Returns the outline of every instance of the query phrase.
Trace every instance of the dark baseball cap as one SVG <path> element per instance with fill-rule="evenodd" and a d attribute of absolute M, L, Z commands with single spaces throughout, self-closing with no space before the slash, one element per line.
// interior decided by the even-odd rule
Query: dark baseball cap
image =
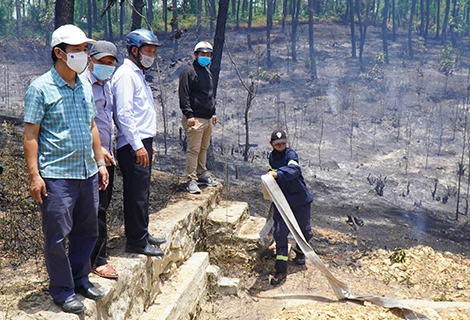
<path fill-rule="evenodd" d="M 282 130 L 277 130 L 273 132 L 272 132 L 271 136 L 271 140 L 270 140 L 273 145 L 280 143 L 287 143 L 287 138 L 286 133 Z"/>
<path fill-rule="evenodd" d="M 106 56 L 111 56 L 115 58 L 116 62 L 118 62 L 117 55 L 117 50 L 116 46 L 112 43 L 108 41 L 98 41 L 97 43 L 92 46 L 89 52 L 89 55 L 96 58 L 96 59 L 100 59 Z"/>

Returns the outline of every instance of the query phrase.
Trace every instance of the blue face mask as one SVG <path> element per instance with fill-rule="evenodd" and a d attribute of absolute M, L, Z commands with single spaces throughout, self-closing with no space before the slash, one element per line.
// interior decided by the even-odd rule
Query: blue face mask
<path fill-rule="evenodd" d="M 115 66 L 111 66 L 100 64 L 94 64 L 93 66 L 93 70 L 92 72 L 95 77 L 99 80 L 103 81 L 109 78 L 113 73 L 115 69 Z"/>
<path fill-rule="evenodd" d="M 198 60 L 197 60 L 199 64 L 203 67 L 204 67 L 208 66 L 211 62 L 211 58 L 210 57 L 202 56 L 198 56 Z"/>

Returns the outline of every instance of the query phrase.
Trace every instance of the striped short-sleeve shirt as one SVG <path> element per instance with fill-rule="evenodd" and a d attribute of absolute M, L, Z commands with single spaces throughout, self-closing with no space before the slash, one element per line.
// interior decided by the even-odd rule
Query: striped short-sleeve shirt
<path fill-rule="evenodd" d="M 92 147 L 91 123 L 96 114 L 96 108 L 94 103 L 91 85 L 87 82 L 83 82 L 76 76 L 76 84 L 73 89 L 66 83 L 53 67 L 49 71 L 36 79 L 31 83 L 26 92 L 24 110 L 24 122 L 40 125 L 38 140 L 38 165 L 40 175 L 44 178 L 69 179 L 86 179 L 97 173 L 97 168 Z"/>

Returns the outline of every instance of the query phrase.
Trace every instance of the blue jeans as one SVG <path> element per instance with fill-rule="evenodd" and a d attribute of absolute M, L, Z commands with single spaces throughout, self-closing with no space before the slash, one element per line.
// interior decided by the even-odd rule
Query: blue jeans
<path fill-rule="evenodd" d="M 97 227 L 98 195 L 98 174 L 84 180 L 62 179 L 44 179 L 46 185 L 48 196 L 43 198 L 41 208 L 43 220 L 44 244 L 44 252 L 47 270 L 50 278 L 49 293 L 55 301 L 63 301 L 74 294 L 74 288 L 88 282 L 88 275 L 91 271 L 90 256 L 96 241 L 98 233 Z M 67 237 L 68 239 L 68 253 L 67 250 Z"/>

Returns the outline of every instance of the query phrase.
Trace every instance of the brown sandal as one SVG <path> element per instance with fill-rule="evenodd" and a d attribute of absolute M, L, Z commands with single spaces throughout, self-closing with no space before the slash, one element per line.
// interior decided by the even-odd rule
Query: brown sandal
<path fill-rule="evenodd" d="M 117 271 L 110 265 L 108 264 L 107 264 L 97 267 L 92 268 L 92 272 L 96 274 L 101 277 L 111 279 L 117 279 L 118 277 Z"/>

